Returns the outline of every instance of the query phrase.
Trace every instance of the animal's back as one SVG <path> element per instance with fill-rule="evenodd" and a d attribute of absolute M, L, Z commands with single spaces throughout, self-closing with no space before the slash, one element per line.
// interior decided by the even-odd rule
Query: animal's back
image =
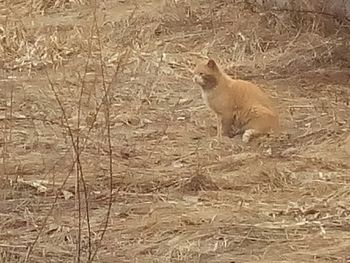
<path fill-rule="evenodd" d="M 262 106 L 267 108 L 273 112 L 275 113 L 275 108 L 270 98 L 264 93 L 262 89 L 255 84 L 244 80 L 238 80 L 230 79 L 229 84 L 230 88 L 232 91 L 232 96 L 237 98 L 237 103 L 241 105 L 236 105 L 238 106 L 247 107 L 258 106 Z"/>

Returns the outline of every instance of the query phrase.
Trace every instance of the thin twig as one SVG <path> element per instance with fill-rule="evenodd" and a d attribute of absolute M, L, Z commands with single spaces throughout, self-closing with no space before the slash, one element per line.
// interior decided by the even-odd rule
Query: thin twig
<path fill-rule="evenodd" d="M 90 259 L 92 254 L 91 228 L 90 219 L 89 207 L 88 196 L 88 192 L 84 176 L 83 170 L 80 166 L 80 156 L 83 151 L 80 150 L 80 127 L 81 117 L 82 99 L 85 88 L 85 83 L 88 70 L 88 66 L 92 53 L 92 43 L 94 28 L 96 17 L 94 17 L 92 23 L 90 34 L 88 41 L 88 54 L 84 70 L 84 75 L 81 82 L 81 86 L 78 105 L 78 114 L 77 127 L 78 133 L 76 141 L 76 145 L 77 151 L 76 150 L 77 166 L 77 187 L 78 195 L 77 195 L 79 202 L 79 229 L 81 229 L 81 213 L 80 208 L 81 210 L 80 203 L 80 179 L 82 182 L 84 193 L 85 207 L 87 224 L 88 234 L 88 259 Z M 81 230 L 79 230 L 77 234 L 81 235 Z M 79 255 L 78 263 L 80 260 L 80 253 Z M 80 252 L 80 244 L 79 247 Z M 80 235 L 79 240 L 80 242 Z"/>
<path fill-rule="evenodd" d="M 89 256 L 88 262 L 92 262 L 97 254 L 100 245 L 104 237 L 105 232 L 106 232 L 110 216 L 112 206 L 113 186 L 113 167 L 112 150 L 111 135 L 110 112 L 110 88 L 107 89 L 106 85 L 105 76 L 104 65 L 102 55 L 102 48 L 101 37 L 96 17 L 97 8 L 97 4 L 96 0 L 94 2 L 94 9 L 93 13 L 94 19 L 94 23 L 96 28 L 97 40 L 98 38 L 99 52 L 100 65 L 102 80 L 102 85 L 104 90 L 105 96 L 104 103 L 105 101 L 105 118 L 107 129 L 108 150 L 109 158 L 109 199 L 107 212 L 105 220 L 105 224 L 103 229 L 101 235 L 99 242 L 94 252 L 90 258 Z M 120 59 L 115 73 L 115 77 L 118 74 L 121 60 Z"/>

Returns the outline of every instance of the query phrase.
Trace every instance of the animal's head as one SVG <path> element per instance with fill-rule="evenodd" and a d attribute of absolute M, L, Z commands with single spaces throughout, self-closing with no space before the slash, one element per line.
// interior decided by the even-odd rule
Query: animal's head
<path fill-rule="evenodd" d="M 208 90 L 213 88 L 217 85 L 218 79 L 218 78 L 221 73 L 220 69 L 216 62 L 212 59 L 209 59 L 208 61 L 200 63 L 196 66 L 193 73 L 194 73 L 193 81 L 201 86 L 204 90 Z"/>

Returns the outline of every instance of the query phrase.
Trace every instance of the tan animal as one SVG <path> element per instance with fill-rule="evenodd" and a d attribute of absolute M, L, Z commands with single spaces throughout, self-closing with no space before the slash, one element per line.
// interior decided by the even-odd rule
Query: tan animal
<path fill-rule="evenodd" d="M 202 92 L 202 96 L 209 108 L 213 110 L 217 117 L 217 135 L 220 139 L 222 135 L 231 137 L 239 133 L 242 134 L 242 141 L 247 142 L 255 135 L 272 133 L 278 134 L 280 129 L 279 121 L 279 117 L 270 100 L 259 87 L 254 84 L 247 81 L 230 78 L 219 66 L 212 58 L 207 61 L 197 65 L 194 71 L 194 81 L 201 86 Z M 236 131 L 232 132 L 234 127 Z"/>

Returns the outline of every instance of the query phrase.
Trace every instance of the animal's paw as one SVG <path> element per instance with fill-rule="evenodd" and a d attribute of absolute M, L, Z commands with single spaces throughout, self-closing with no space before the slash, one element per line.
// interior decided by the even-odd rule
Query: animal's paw
<path fill-rule="evenodd" d="M 242 138 L 242 142 L 247 143 L 249 142 L 250 138 L 251 137 L 243 135 Z"/>
<path fill-rule="evenodd" d="M 255 130 L 251 129 L 249 129 L 245 131 L 244 132 L 242 136 L 242 140 L 244 143 L 248 143 L 250 140 L 253 134 L 255 134 Z"/>

